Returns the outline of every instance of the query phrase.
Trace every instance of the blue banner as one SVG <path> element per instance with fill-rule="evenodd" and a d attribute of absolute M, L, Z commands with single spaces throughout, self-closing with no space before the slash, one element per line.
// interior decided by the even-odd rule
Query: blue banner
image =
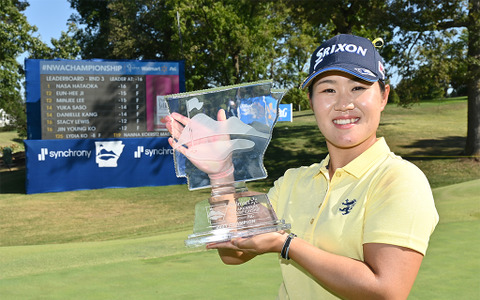
<path fill-rule="evenodd" d="M 90 189 L 172 185 L 186 183 L 185 178 L 176 178 L 173 157 L 173 149 L 169 146 L 167 138 L 130 138 L 126 139 L 110 139 L 106 140 L 96 139 L 54 140 L 25 140 L 26 156 L 26 188 L 27 194 L 50 192 L 57 192 Z"/>
<path fill-rule="evenodd" d="M 291 104 L 280 104 L 279 107 L 279 116 L 278 121 L 282 121 L 284 122 L 286 121 L 293 122 L 293 105 Z"/>
<path fill-rule="evenodd" d="M 128 60 L 122 61 L 92 60 L 40 60 L 40 74 L 75 74 L 90 75 L 94 74 L 117 75 L 178 75 L 182 70 L 177 62 L 137 61 L 132 61 Z"/>

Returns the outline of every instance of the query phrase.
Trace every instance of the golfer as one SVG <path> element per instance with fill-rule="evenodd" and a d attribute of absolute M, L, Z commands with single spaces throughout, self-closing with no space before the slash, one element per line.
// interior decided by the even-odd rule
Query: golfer
<path fill-rule="evenodd" d="M 351 35 L 338 35 L 319 46 L 311 57 L 309 74 L 302 84 L 302 88 L 308 89 L 309 100 L 320 131 L 325 137 L 329 154 L 322 162 L 311 165 L 288 170 L 269 191 L 268 196 L 279 218 L 291 224 L 291 233 L 275 232 L 208 245 L 208 249 L 217 249 L 223 262 L 227 264 L 241 264 L 263 253 L 278 252 L 283 279 L 277 299 L 406 299 L 412 287 L 427 249 L 429 238 L 439 220 L 429 184 L 424 174 L 415 166 L 392 153 L 383 137 L 378 138 L 377 134 L 381 113 L 386 106 L 390 88 L 385 82 L 383 60 L 371 42 L 367 39 Z M 212 179 L 226 182 L 231 179 L 213 174 Z"/>

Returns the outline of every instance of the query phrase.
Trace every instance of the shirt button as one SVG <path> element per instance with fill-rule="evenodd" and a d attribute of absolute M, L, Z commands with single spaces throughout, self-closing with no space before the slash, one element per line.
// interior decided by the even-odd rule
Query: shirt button
<path fill-rule="evenodd" d="M 336 175 L 336 177 L 340 177 L 343 175 L 341 173 L 337 172 Z"/>
<path fill-rule="evenodd" d="M 310 224 L 313 224 L 314 220 L 314 219 L 313 217 L 310 221 Z"/>

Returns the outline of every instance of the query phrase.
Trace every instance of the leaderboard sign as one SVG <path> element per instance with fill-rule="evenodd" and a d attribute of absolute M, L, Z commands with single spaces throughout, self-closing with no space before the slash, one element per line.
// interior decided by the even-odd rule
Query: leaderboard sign
<path fill-rule="evenodd" d="M 175 175 L 171 150 L 167 141 L 168 132 L 161 120 L 169 113 L 163 95 L 185 92 L 184 67 L 183 61 L 85 60 L 45 60 L 27 59 L 25 63 L 26 71 L 27 115 L 27 134 L 29 139 L 25 141 L 27 160 L 27 193 L 115 187 L 151 186 L 184 183 L 184 179 L 177 179 Z"/>
<path fill-rule="evenodd" d="M 181 92 L 180 80 L 183 76 L 183 63 L 177 62 L 108 61 L 46 60 L 26 60 L 27 77 L 39 77 L 39 82 L 35 82 L 32 91 L 36 95 L 34 102 L 40 101 L 37 105 L 41 112 L 40 124 L 30 124 L 31 138 L 38 139 L 120 138 L 168 136 L 168 133 L 160 119 L 168 113 L 162 96 L 175 93 Z M 27 78 L 27 90 L 29 82 Z"/>

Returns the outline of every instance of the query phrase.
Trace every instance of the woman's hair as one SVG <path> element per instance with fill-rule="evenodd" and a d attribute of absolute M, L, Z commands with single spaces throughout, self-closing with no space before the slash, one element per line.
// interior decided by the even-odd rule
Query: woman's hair
<path fill-rule="evenodd" d="M 385 86 L 385 82 L 382 80 L 378 80 L 379 85 L 382 96 L 384 94 L 386 89 Z"/>

